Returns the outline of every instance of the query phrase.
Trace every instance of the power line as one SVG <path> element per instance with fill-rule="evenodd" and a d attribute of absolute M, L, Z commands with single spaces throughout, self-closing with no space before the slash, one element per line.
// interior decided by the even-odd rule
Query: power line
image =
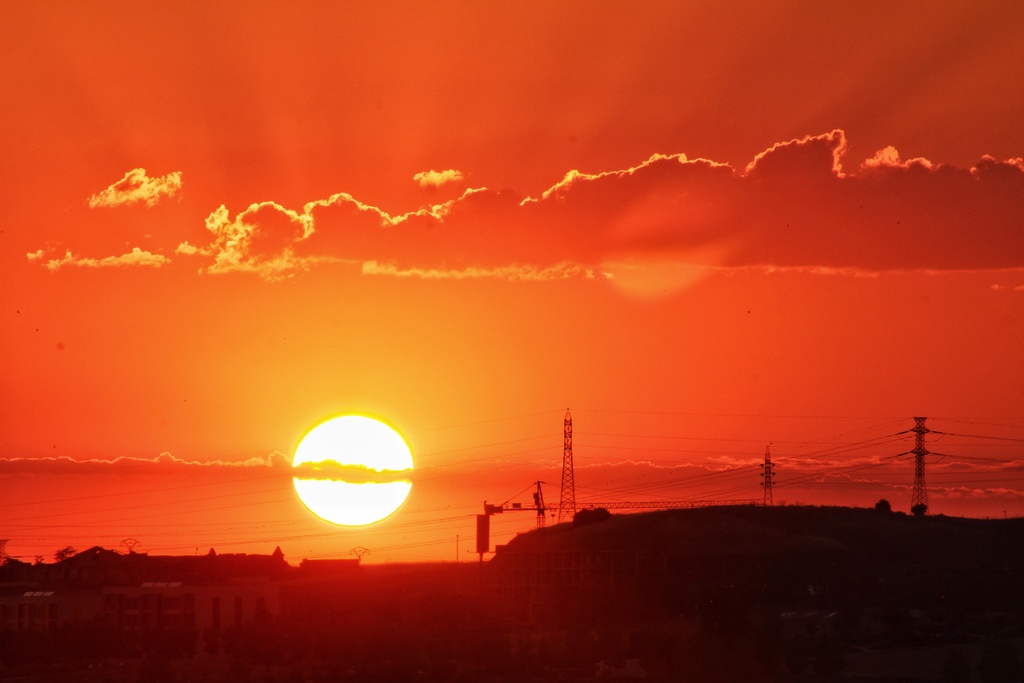
<path fill-rule="evenodd" d="M 974 438 L 990 440 L 1009 441 L 1019 443 L 1024 443 L 1024 438 L 999 437 L 991 436 L 968 434 L 963 434 L 948 432 L 939 432 L 937 431 L 934 433 L 967 438 Z"/>

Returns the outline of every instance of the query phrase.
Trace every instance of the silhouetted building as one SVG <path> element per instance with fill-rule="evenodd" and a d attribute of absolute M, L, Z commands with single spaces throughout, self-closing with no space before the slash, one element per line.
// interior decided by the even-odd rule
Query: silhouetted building
<path fill-rule="evenodd" d="M 280 607 L 280 589 L 277 582 L 237 583 L 202 585 L 185 585 L 180 582 L 146 582 L 139 586 L 103 588 L 103 617 L 106 622 L 122 630 L 131 631 L 161 630 L 185 627 L 195 627 L 201 630 L 241 627 L 260 617 L 278 614 Z"/>
<path fill-rule="evenodd" d="M 522 550 L 499 546 L 494 561 L 488 564 L 489 581 L 496 598 L 512 613 L 529 620 L 540 618 L 556 618 L 560 615 L 617 615 L 647 611 L 649 603 L 642 597 L 653 589 L 659 589 L 667 583 L 669 571 L 668 556 L 662 552 L 587 550 L 580 549 L 566 550 L 550 549 Z"/>
<path fill-rule="evenodd" d="M 212 551 L 204 556 L 153 556 L 143 553 L 122 553 L 95 547 L 52 564 L 9 561 L 0 567 L 0 631 L 32 631 L 52 629 L 61 624 L 78 623 L 99 619 L 122 630 L 131 631 L 185 627 L 212 629 L 246 624 L 262 615 L 274 615 L 280 612 L 280 583 L 290 569 L 279 548 L 271 555 L 217 554 Z"/>
<path fill-rule="evenodd" d="M 299 566 L 299 572 L 304 577 L 330 577 L 334 578 L 354 575 L 360 568 L 360 561 L 356 559 L 325 559 L 317 560 L 303 559 Z"/>

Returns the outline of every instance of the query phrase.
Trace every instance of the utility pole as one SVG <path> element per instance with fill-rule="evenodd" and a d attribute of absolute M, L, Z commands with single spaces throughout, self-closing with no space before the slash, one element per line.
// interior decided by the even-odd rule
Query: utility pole
<path fill-rule="evenodd" d="M 763 506 L 773 506 L 773 501 L 772 486 L 774 482 L 774 465 L 771 460 L 770 449 L 770 445 L 766 447 L 764 462 L 761 466 L 763 471 L 760 476 L 764 479 L 761 484 L 764 490 L 763 497 Z"/>
<path fill-rule="evenodd" d="M 564 419 L 564 443 L 560 501 L 558 511 L 557 522 L 571 521 L 575 514 L 576 509 L 574 483 L 574 471 L 572 455 L 572 419 L 568 407 Z"/>
<path fill-rule="evenodd" d="M 915 476 L 912 497 L 911 512 L 922 515 L 927 511 L 928 500 L 925 482 L 925 457 L 929 452 L 925 446 L 925 435 L 931 431 L 925 425 L 926 417 L 914 417 L 915 427 L 910 430 L 915 433 L 915 447 L 911 452 L 915 457 Z"/>

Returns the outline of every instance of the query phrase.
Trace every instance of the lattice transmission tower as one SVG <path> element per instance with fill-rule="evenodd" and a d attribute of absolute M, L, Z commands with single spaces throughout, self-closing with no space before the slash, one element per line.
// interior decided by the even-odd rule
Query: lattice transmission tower
<path fill-rule="evenodd" d="M 763 506 L 773 506 L 772 486 L 774 482 L 774 465 L 771 460 L 770 445 L 766 447 L 764 463 L 760 467 L 764 470 L 761 474 L 763 481 L 761 484 L 764 490 L 763 501 Z"/>
<path fill-rule="evenodd" d="M 925 456 L 930 455 L 925 445 L 925 435 L 931 431 L 925 426 L 926 417 L 914 417 L 915 425 L 910 431 L 915 432 L 915 447 L 911 452 L 915 457 L 915 476 L 913 488 L 911 511 L 917 514 L 916 510 L 920 510 L 923 515 L 928 506 L 928 500 L 925 479 Z"/>
<path fill-rule="evenodd" d="M 576 510 L 574 480 L 574 471 L 572 453 L 572 418 L 568 408 L 564 420 L 564 444 L 560 502 L 558 510 L 557 522 L 571 521 L 575 514 Z"/>

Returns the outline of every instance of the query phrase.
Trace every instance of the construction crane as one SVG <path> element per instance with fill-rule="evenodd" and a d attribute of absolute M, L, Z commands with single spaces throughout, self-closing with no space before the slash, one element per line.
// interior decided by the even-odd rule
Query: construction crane
<path fill-rule="evenodd" d="M 498 505 L 488 504 L 485 500 L 484 505 L 484 515 L 489 517 L 494 514 L 500 514 L 506 512 L 514 512 L 531 510 L 536 512 L 536 520 L 537 528 L 541 528 L 546 525 L 545 514 L 548 508 L 545 506 L 541 480 L 535 483 L 535 489 L 532 495 L 533 499 L 533 505 L 524 507 L 521 503 L 515 502 L 507 502 Z"/>
<path fill-rule="evenodd" d="M 490 541 L 489 537 L 490 523 L 490 517 L 495 514 L 531 510 L 536 512 L 536 522 L 537 528 L 545 527 L 545 515 L 547 509 L 544 502 L 541 481 L 536 481 L 532 506 L 524 506 L 520 503 L 507 502 L 497 505 L 489 504 L 484 500 L 484 513 L 476 516 L 476 550 L 482 564 L 484 554 L 490 552 Z"/>

